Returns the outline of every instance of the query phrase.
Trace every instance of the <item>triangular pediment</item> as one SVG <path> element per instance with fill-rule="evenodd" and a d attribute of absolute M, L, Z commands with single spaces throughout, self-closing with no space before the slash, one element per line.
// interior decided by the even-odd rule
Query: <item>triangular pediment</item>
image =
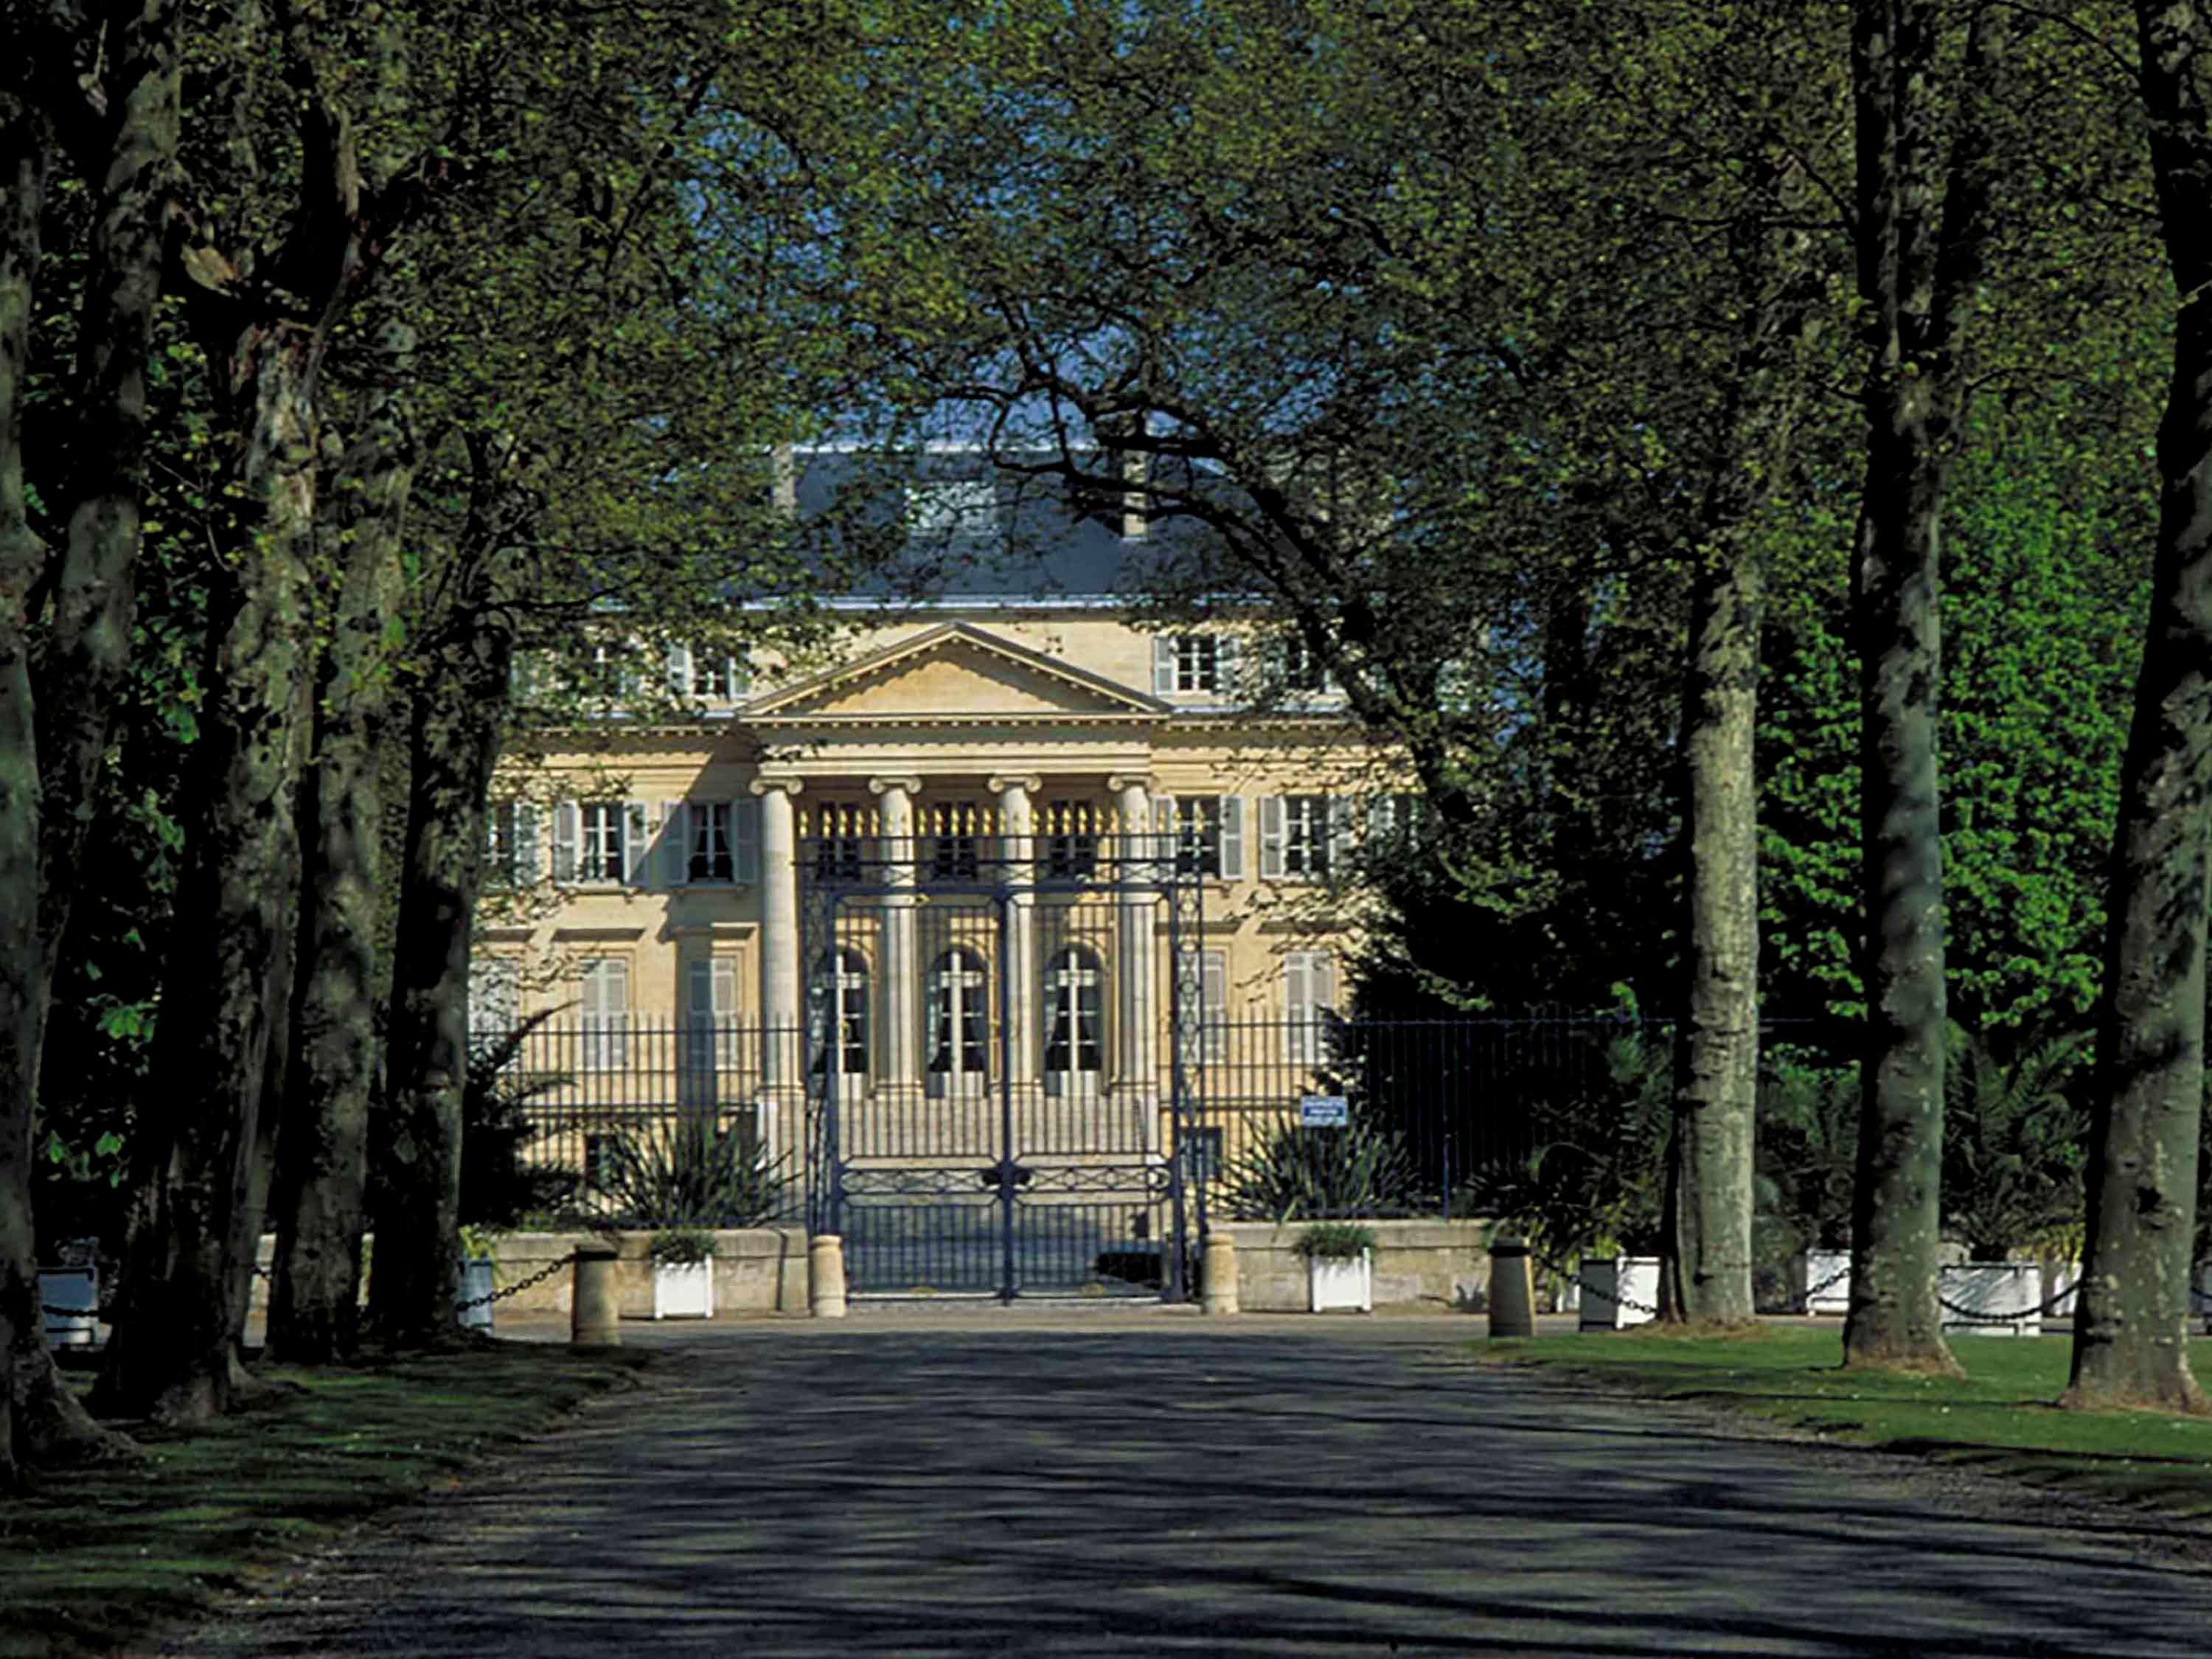
<path fill-rule="evenodd" d="M 754 702 L 744 712 L 749 717 L 796 720 L 1028 719 L 1158 715 L 1168 711 L 1160 701 L 968 623 L 941 624 Z"/>

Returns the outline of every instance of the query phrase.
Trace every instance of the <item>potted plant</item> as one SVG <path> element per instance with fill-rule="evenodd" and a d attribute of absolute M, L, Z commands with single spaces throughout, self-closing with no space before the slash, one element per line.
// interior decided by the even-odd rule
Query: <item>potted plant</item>
<path fill-rule="evenodd" d="M 460 1258 L 455 1264 L 454 1290 L 457 1321 L 463 1328 L 490 1333 L 494 1327 L 494 1310 L 489 1298 L 495 1287 L 495 1261 L 489 1238 L 477 1226 L 465 1224 L 459 1229 Z"/>
<path fill-rule="evenodd" d="M 1840 1315 L 1848 1311 L 1850 1290 L 1850 1231 L 1856 1164 L 1859 1085 L 1856 1071 L 1808 1065 L 1800 1055 L 1776 1055 L 1759 1093 L 1755 1239 L 1772 1238 L 1774 1255 L 1754 1245 L 1758 1261 L 1786 1256 L 1786 1284 L 1777 1286 L 1778 1304 L 1807 1314 Z"/>
<path fill-rule="evenodd" d="M 1294 1252 L 1308 1263 L 1310 1312 L 1346 1310 L 1372 1311 L 1371 1261 L 1376 1236 L 1370 1228 L 1354 1222 L 1330 1221 L 1311 1224 L 1304 1230 L 1293 1244 Z"/>
<path fill-rule="evenodd" d="M 694 1225 L 662 1228 L 653 1234 L 647 1252 L 653 1266 L 653 1318 L 713 1318 L 714 1311 L 713 1264 L 716 1243 L 711 1231 Z"/>
<path fill-rule="evenodd" d="M 2089 1033 L 2075 1033 L 2026 1046 L 2008 1058 L 2000 1056 L 1982 1039 L 1954 1025 L 1948 1073 L 1942 1187 L 1948 1232 L 1965 1244 L 1970 1260 L 1940 1270 L 1939 1291 L 1946 1334 L 2034 1334 L 2041 1330 L 2044 1274 L 2040 1261 L 2024 1258 L 2028 1242 L 2062 1236 L 2080 1224 L 2087 1114 L 2069 1096 L 2069 1084 L 2092 1050 Z"/>
<path fill-rule="evenodd" d="M 1583 1328 L 1617 1328 L 1651 1319 L 1658 1294 L 1658 1247 L 1663 1231 L 1663 1164 L 1671 1099 L 1668 1055 L 1663 1046 L 1632 1034 L 1613 1037 L 1595 1056 L 1591 1078 L 1531 1102 L 1528 1111 L 1536 1148 L 1520 1168 L 1492 1177 L 1483 1194 L 1501 1222 L 1528 1239 L 1540 1266 L 1571 1277 Z"/>

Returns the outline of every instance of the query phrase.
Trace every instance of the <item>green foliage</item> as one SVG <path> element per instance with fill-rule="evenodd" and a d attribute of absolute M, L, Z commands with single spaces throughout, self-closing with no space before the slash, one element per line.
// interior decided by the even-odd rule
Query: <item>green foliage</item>
<path fill-rule="evenodd" d="M 1954 1013 L 1989 1033 L 2080 1022 L 2094 1005 L 2100 971 L 2104 890 L 2142 611 L 2151 498 L 2131 471 L 2110 465 L 2110 427 L 2125 414 L 2082 404 L 2089 393 L 2054 392 L 2046 407 L 1987 414 L 1955 471 L 1946 546 L 1943 693 L 1940 707 L 1948 973 Z M 1856 667 L 1837 608 L 1850 531 L 1850 504 L 1842 500 L 1809 513 L 1778 550 L 1760 733 L 1763 966 L 1770 1005 L 1854 1017 L 1862 1008 L 1856 964 L 1859 870 Z"/>
<path fill-rule="evenodd" d="M 1340 1128 L 1307 1128 L 1289 1121 L 1272 1124 L 1223 1170 L 1218 1200 L 1235 1219 L 1275 1221 L 1401 1212 L 1407 1205 L 1413 1182 L 1413 1166 L 1400 1137 L 1356 1120 Z"/>
<path fill-rule="evenodd" d="M 784 1157 L 771 1159 L 753 1146 L 748 1125 L 719 1128 L 707 1117 L 692 1115 L 659 1122 L 613 1138 L 595 1181 L 609 1207 L 598 1219 L 602 1225 L 664 1229 L 740 1228 L 760 1224 L 783 1213 L 789 1178 Z"/>
<path fill-rule="evenodd" d="M 2007 1056 L 1980 1036 L 1953 1025 L 1947 1077 L 1942 1198 L 1946 1231 L 1965 1243 L 1975 1261 L 2008 1260 L 2021 1250 L 2078 1243 L 2084 1217 L 2083 1180 L 2089 1115 L 2073 1093 L 2078 1075 L 2090 1057 L 2094 1038 L 2086 1031 L 2023 1042 Z"/>
<path fill-rule="evenodd" d="M 529 1103 L 567 1087 L 573 1079 L 557 1073 L 520 1073 L 514 1065 L 532 1032 L 559 1012 L 550 1008 L 521 1022 L 512 1031 L 471 1045 L 463 1098 L 460 1220 L 465 1224 L 512 1229 L 529 1215 L 560 1209 L 572 1201 L 581 1180 L 580 1171 L 525 1160 L 522 1152 L 538 1128 L 526 1112 Z"/>
<path fill-rule="evenodd" d="M 1784 1259 L 1807 1249 L 1840 1249 L 1849 1246 L 1859 1109 L 1859 1080 L 1856 1068 L 1820 1066 L 1802 1054 L 1784 1053 L 1769 1058 L 1759 1096 L 1756 1150 L 1759 1221 L 1779 1236 L 1771 1255 Z"/>
<path fill-rule="evenodd" d="M 1304 1228 L 1293 1244 L 1294 1253 L 1305 1260 L 1337 1261 L 1355 1260 L 1374 1249 L 1376 1237 L 1371 1228 L 1359 1224 L 1339 1221 L 1319 1223 Z"/>
<path fill-rule="evenodd" d="M 1665 1040 L 1630 1036 L 1614 1039 L 1606 1048 L 1602 1074 L 1583 1085 L 1565 1084 L 1525 1104 L 1536 1149 L 1521 1169 L 1491 1175 L 1470 1191 L 1468 1204 L 1498 1221 L 1504 1233 L 1525 1235 L 1540 1255 L 1563 1263 L 1583 1255 L 1652 1255 L 1659 1249 L 1663 1228 L 1664 1158 L 1671 1114 L 1670 1059 Z"/>
<path fill-rule="evenodd" d="M 648 1255 L 654 1262 L 673 1265 L 692 1265 L 712 1260 L 715 1253 L 715 1240 L 712 1231 L 702 1226 L 665 1227 L 655 1231 L 648 1244 Z"/>

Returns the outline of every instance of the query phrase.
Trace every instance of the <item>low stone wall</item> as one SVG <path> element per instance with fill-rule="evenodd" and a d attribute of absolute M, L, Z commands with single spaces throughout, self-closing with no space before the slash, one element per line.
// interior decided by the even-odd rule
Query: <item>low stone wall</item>
<path fill-rule="evenodd" d="M 1491 1262 L 1484 1242 L 1490 1224 L 1474 1219 L 1455 1221 L 1380 1220 L 1364 1223 L 1376 1237 L 1371 1267 L 1374 1305 L 1419 1305 L 1432 1310 L 1480 1311 L 1486 1304 Z M 1304 1312 L 1308 1306 L 1307 1267 L 1294 1248 L 1307 1223 L 1216 1223 L 1212 1230 L 1231 1238 L 1237 1248 L 1239 1305 L 1247 1312 Z"/>
<path fill-rule="evenodd" d="M 715 1316 L 720 1318 L 807 1311 L 807 1238 L 803 1226 L 714 1231 Z M 608 1235 L 584 1232 L 518 1232 L 498 1235 L 489 1241 L 495 1261 L 495 1288 L 516 1284 L 568 1257 L 580 1243 L 612 1242 L 620 1252 L 616 1274 L 618 1311 L 623 1318 L 650 1318 L 653 1311 L 652 1265 L 647 1253 L 653 1233 L 641 1231 Z M 568 1314 L 571 1310 L 573 1273 L 565 1269 L 496 1304 L 495 1314 Z M 252 1311 L 257 1316 L 265 1310 L 267 1281 L 256 1278 Z M 274 1237 L 264 1237 L 260 1258 L 265 1267 L 273 1259 Z"/>
<path fill-rule="evenodd" d="M 714 1305 L 718 1318 L 805 1311 L 807 1304 L 807 1251 L 805 1229 L 797 1226 L 714 1231 Z M 614 1235 L 580 1233 L 511 1233 L 492 1239 L 495 1285 L 503 1286 L 528 1278 L 587 1243 L 614 1243 L 620 1253 L 616 1269 L 617 1309 L 623 1318 L 649 1318 L 653 1311 L 653 1267 L 648 1254 L 650 1231 L 628 1231 Z M 497 1310 L 521 1313 L 570 1312 L 573 1275 L 561 1273 L 496 1304 Z"/>

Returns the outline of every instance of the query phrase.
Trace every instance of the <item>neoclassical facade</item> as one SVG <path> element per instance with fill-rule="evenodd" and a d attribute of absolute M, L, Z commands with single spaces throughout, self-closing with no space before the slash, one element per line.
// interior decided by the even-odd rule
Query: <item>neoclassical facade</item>
<path fill-rule="evenodd" d="M 1326 683 L 1255 622 L 1234 617 L 1178 633 L 1139 624 L 1128 578 L 1143 568 L 1144 526 L 1066 520 L 1030 592 L 1018 572 L 856 620 L 838 662 L 781 682 L 680 647 L 667 659 L 681 717 L 599 722 L 559 738 L 495 807 L 493 857 L 538 903 L 479 925 L 474 1017 L 486 1029 L 550 1006 L 579 1029 L 571 1070 L 637 1071 L 664 1030 L 710 1043 L 720 1094 L 834 1087 L 840 1098 L 963 1098 L 1004 1081 L 1041 1102 L 1156 1102 L 1167 1093 L 1175 988 L 1205 1015 L 1206 1062 L 1299 1061 L 1339 997 L 1351 934 L 1331 874 L 1341 871 L 1376 758 Z M 974 532 L 991 501 L 969 477 L 952 510 L 919 495 L 918 520 Z M 1172 860 L 1202 902 L 1171 915 L 1151 878 Z"/>

